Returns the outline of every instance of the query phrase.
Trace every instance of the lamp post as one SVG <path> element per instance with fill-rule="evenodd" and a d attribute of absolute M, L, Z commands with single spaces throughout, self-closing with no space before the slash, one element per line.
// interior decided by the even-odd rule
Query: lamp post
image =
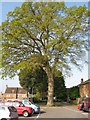
<path fill-rule="evenodd" d="M 18 99 L 18 86 L 16 89 L 16 99 Z"/>

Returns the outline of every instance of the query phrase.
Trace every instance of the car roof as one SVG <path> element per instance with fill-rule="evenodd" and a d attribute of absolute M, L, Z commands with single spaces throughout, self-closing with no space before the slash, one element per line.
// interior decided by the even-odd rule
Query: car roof
<path fill-rule="evenodd" d="M 11 107 L 15 107 L 12 105 L 8 105 L 10 106 L 6 105 L 0 105 L 0 107 L 7 107 L 5 108 Z"/>
<path fill-rule="evenodd" d="M 90 98 L 84 98 L 84 100 L 90 100 Z"/>
<path fill-rule="evenodd" d="M 7 99 L 7 101 L 20 101 L 20 99 Z"/>
<path fill-rule="evenodd" d="M 6 105 L 0 105 L 0 107 L 7 107 L 8 109 L 8 106 Z"/>

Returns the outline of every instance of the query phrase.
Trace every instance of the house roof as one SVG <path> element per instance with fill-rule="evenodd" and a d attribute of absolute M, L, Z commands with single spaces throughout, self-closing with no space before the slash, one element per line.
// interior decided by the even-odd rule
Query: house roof
<path fill-rule="evenodd" d="M 90 83 L 90 79 L 88 80 L 87 80 L 79 84 L 80 86 L 83 85 Z"/>
<path fill-rule="evenodd" d="M 10 93 L 8 94 L 12 93 L 15 94 L 13 93 L 17 94 L 15 93 L 22 94 L 26 94 L 26 90 L 22 89 L 24 88 L 18 87 L 7 87 L 5 91 L 5 93 Z"/>

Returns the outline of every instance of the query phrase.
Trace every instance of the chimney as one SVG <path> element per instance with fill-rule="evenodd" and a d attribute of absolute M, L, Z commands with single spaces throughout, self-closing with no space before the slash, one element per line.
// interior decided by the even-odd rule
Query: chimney
<path fill-rule="evenodd" d="M 6 85 L 6 88 L 8 88 L 8 85 Z"/>
<path fill-rule="evenodd" d="M 81 83 L 83 83 L 83 77 L 81 80 Z"/>

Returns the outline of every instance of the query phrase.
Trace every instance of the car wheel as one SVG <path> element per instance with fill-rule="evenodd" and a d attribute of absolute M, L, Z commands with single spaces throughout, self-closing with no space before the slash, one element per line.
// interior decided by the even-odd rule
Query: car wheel
<path fill-rule="evenodd" d="M 28 117 L 29 115 L 28 111 L 24 111 L 23 114 L 24 117 Z"/>

